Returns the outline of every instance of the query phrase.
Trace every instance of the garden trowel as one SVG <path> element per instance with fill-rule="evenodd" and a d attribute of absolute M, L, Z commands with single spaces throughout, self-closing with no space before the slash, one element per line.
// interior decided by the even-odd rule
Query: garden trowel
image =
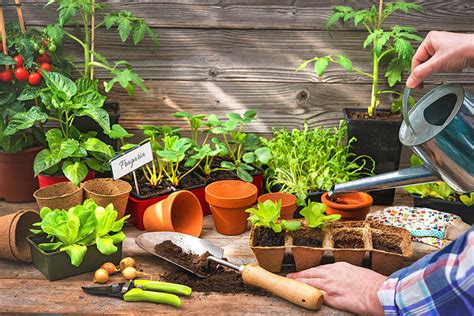
<path fill-rule="evenodd" d="M 136 244 L 145 250 L 192 273 L 202 278 L 206 278 L 213 274 L 211 271 L 207 274 L 198 272 L 180 264 L 167 257 L 162 256 L 155 251 L 155 247 L 165 241 L 170 241 L 182 248 L 184 252 L 191 253 L 199 256 L 207 252 L 211 254 L 207 259 L 206 267 L 210 270 L 211 262 L 216 262 L 216 263 L 237 271 L 242 274 L 242 279 L 245 284 L 250 285 L 264 289 L 278 296 L 295 304 L 311 310 L 317 310 L 321 308 L 324 300 L 323 295 L 321 291 L 311 286 L 298 281 L 274 274 L 262 268 L 255 264 L 237 265 L 231 263 L 223 259 L 223 249 L 209 242 L 199 238 L 179 233 L 171 232 L 151 232 L 142 234 L 136 238 Z"/>

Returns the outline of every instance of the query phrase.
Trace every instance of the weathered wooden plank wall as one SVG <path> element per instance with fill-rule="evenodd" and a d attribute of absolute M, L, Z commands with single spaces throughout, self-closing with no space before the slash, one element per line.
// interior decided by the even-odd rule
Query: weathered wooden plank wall
<path fill-rule="evenodd" d="M 301 59 L 332 53 L 344 53 L 352 58 L 356 65 L 366 71 L 370 71 L 370 59 L 367 52 L 362 49 L 364 33 L 348 24 L 343 27 L 336 26 L 330 35 L 325 29 L 325 23 L 335 4 L 349 4 L 361 8 L 379 1 L 249 0 L 146 0 L 124 1 L 105 1 L 110 8 L 129 10 L 139 16 L 146 18 L 159 34 L 162 48 L 156 53 L 148 40 L 138 47 L 123 46 L 115 32 L 102 31 L 97 34 L 98 48 L 113 59 L 128 59 L 134 66 L 136 71 L 146 79 L 150 90 L 148 94 L 138 93 L 131 98 L 118 89 L 110 94 L 110 99 L 121 101 L 121 122 L 126 128 L 133 129 L 144 123 L 168 124 L 178 126 L 183 125 L 183 121 L 174 120 L 168 115 L 178 110 L 222 114 L 230 110 L 236 111 L 252 108 L 258 109 L 258 121 L 251 125 L 251 130 L 266 134 L 271 132 L 272 127 L 300 127 L 305 120 L 312 126 L 322 125 L 333 126 L 342 118 L 341 108 L 348 106 L 365 107 L 369 101 L 370 84 L 367 79 L 355 73 L 349 74 L 334 66 L 324 78 L 318 79 L 310 71 L 294 72 Z M 409 15 L 400 14 L 393 17 L 392 23 L 415 26 L 423 36 L 430 30 L 473 31 L 474 4 L 472 0 L 449 1 L 439 0 L 416 1 L 424 6 L 426 12 Z M 40 26 L 54 21 L 57 14 L 55 5 L 43 8 L 45 1 L 23 0 L 26 23 L 31 26 Z M 460 74 L 439 74 L 429 78 L 425 90 L 445 81 L 454 81 L 466 84 L 469 89 L 474 90 L 474 72 L 470 70 Z M 80 52 L 71 44 L 67 44 L 69 53 L 80 58 Z M 11 7 L 6 10 L 7 17 L 14 17 L 15 9 Z M 106 74 L 99 72 L 100 77 L 105 78 Z"/>

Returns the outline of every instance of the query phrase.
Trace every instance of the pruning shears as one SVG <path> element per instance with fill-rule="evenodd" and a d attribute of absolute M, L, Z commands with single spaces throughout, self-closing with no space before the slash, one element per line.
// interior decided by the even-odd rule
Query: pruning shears
<path fill-rule="evenodd" d="M 186 296 L 190 296 L 192 292 L 191 288 L 184 285 L 165 282 L 146 280 L 135 280 L 121 283 L 117 283 L 107 286 L 82 287 L 83 291 L 89 294 L 93 295 L 111 297 L 122 299 L 127 302 L 149 302 L 161 304 L 165 304 L 177 307 L 181 307 L 181 300 L 177 295 Z"/>

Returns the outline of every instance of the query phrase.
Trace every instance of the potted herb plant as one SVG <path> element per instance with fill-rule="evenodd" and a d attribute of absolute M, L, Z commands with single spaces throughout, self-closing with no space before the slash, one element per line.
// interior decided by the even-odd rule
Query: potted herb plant
<path fill-rule="evenodd" d="M 412 196 L 415 207 L 424 207 L 455 214 L 461 217 L 463 221 L 470 225 L 474 224 L 474 192 L 467 194 L 457 194 L 449 185 L 444 182 L 435 182 L 437 183 L 432 183 L 408 186 L 404 187 L 404 190 Z M 412 166 L 419 166 L 424 164 L 422 160 L 413 154 L 410 159 Z"/>
<path fill-rule="evenodd" d="M 95 68 L 99 68 L 108 73 L 111 79 L 103 82 L 106 94 L 110 91 L 117 82 L 131 96 L 137 87 L 147 93 L 143 79 L 134 72 L 130 63 L 126 60 L 110 61 L 96 50 L 95 43 L 95 34 L 101 29 L 117 29 L 121 41 L 126 42 L 130 37 L 135 45 L 139 44 L 146 36 L 150 37 L 157 50 L 159 46 L 157 34 L 150 28 L 145 19 L 134 16 L 131 12 L 124 10 L 116 12 L 105 11 L 106 5 L 98 1 L 92 0 L 75 1 L 63 0 L 51 0 L 47 6 L 57 2 L 59 14 L 57 24 L 60 33 L 78 45 L 83 51 L 84 61 L 74 65 L 83 78 L 95 79 Z M 90 118 L 86 117 L 79 117 L 74 124 L 82 132 L 94 131 L 98 133 L 98 138 L 109 144 L 116 145 L 103 130 L 102 126 Z M 119 105 L 115 103 L 105 103 L 104 108 L 109 113 L 111 124 L 118 124 L 119 115 Z M 67 27 L 79 25 L 76 21 L 80 21 L 82 27 L 81 36 L 71 32 Z"/>
<path fill-rule="evenodd" d="M 299 220 L 292 221 L 280 220 L 281 201 L 275 202 L 268 200 L 263 203 L 258 203 L 257 208 L 250 208 L 245 211 L 251 215 L 247 218 L 253 225 L 250 235 L 249 244 L 260 266 L 269 271 L 277 273 L 280 272 L 286 247 L 286 231 L 293 231 L 299 228 L 301 224 Z"/>
<path fill-rule="evenodd" d="M 42 148 L 45 142 L 44 135 L 44 125 L 48 117 L 43 111 L 38 99 L 32 100 L 31 96 L 36 96 L 38 92 L 45 84 L 41 77 L 40 70 L 50 71 L 53 67 L 56 70 L 67 71 L 64 60 L 61 56 L 61 38 L 55 37 L 55 28 L 50 25 L 42 29 L 29 29 L 22 32 L 18 23 L 9 23 L 5 28 L 9 38 L 3 36 L 0 48 L 0 197 L 9 202 L 28 202 L 32 200 L 32 194 L 39 187 L 33 175 L 33 162 L 36 155 Z"/>
<path fill-rule="evenodd" d="M 298 198 L 298 204 L 304 205 L 307 198 L 319 202 L 323 192 L 329 190 L 332 184 L 349 181 L 372 173 L 371 169 L 366 169 L 366 160 L 361 159 L 367 157 L 370 161 L 371 157 L 364 156 L 357 156 L 349 151 L 356 138 L 350 138 L 346 145 L 345 140 L 347 133 L 347 125 L 342 121 L 339 127 L 329 129 L 318 127 L 312 130 L 305 124 L 302 130 L 296 129 L 289 131 L 284 129 L 275 130 L 271 139 L 262 139 L 262 144 L 270 149 L 273 159 L 269 161 L 266 173 L 266 187 L 269 192 L 280 191 L 295 194 Z"/>
<path fill-rule="evenodd" d="M 298 271 L 304 270 L 319 265 L 325 250 L 325 237 L 326 235 L 323 230 L 327 222 L 336 221 L 342 217 L 338 214 L 328 215 L 325 214 L 326 209 L 326 205 L 316 202 L 309 201 L 305 207 L 299 212 L 304 218 L 303 225 L 296 230 L 290 232 L 291 240 L 291 250 L 294 257 L 296 269 Z"/>
<path fill-rule="evenodd" d="M 39 270 L 50 280 L 55 280 L 95 270 L 105 262 L 111 262 L 118 264 L 121 258 L 122 249 L 121 245 L 126 236 L 121 230 L 128 215 L 117 221 L 117 213 L 111 204 L 105 208 L 96 205 L 90 198 L 81 205 L 77 205 L 68 210 L 53 210 L 43 207 L 40 213 L 41 221 L 33 225 L 40 229 L 32 229 L 33 235 L 28 237 L 34 266 Z"/>
<path fill-rule="evenodd" d="M 363 44 L 364 48 L 369 50 L 372 63 L 372 69 L 370 73 L 355 67 L 350 59 L 342 54 L 335 56 L 331 55 L 316 57 L 304 61 L 297 69 L 302 70 L 311 64 L 317 76 L 323 76 L 329 64 L 338 64 L 349 72 L 355 72 L 372 81 L 372 88 L 369 105 L 366 109 L 349 108 L 344 110 L 344 115 L 349 127 L 349 138 L 356 137 L 357 141 L 352 147 L 352 151 L 358 155 L 370 155 L 375 161 L 375 173 L 380 174 L 398 169 L 401 150 L 401 144 L 398 138 L 398 133 L 401 122 L 401 116 L 399 112 L 402 93 L 392 88 L 396 84 L 402 80 L 403 73 L 410 70 L 411 60 L 414 53 L 413 44 L 423 39 L 415 34 L 416 29 L 405 26 L 395 25 L 389 28 L 385 26 L 389 17 L 398 12 L 408 13 L 410 10 L 421 11 L 422 7 L 418 4 L 414 3 L 401 2 L 385 3 L 381 0 L 378 8 L 374 5 L 367 9 L 357 10 L 349 6 L 335 6 L 332 14 L 329 18 L 326 25 L 329 30 L 338 21 L 346 22 L 353 21 L 356 27 L 360 27 L 367 31 L 367 37 Z M 386 205 L 393 203 L 394 189 L 374 192 L 375 203 Z M 391 110 L 379 109 L 380 103 L 380 97 L 384 94 L 394 95 L 396 99 L 391 106 Z M 381 65 L 387 65 L 384 75 L 390 88 L 386 89 L 380 89 Z M 409 101 L 413 104 L 413 98 Z"/>

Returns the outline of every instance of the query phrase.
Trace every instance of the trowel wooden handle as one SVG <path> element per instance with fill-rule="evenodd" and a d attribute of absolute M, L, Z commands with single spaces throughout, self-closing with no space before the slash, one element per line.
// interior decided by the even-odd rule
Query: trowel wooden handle
<path fill-rule="evenodd" d="M 323 295 L 321 291 L 311 286 L 301 282 L 281 276 L 272 273 L 254 264 L 250 264 L 245 266 L 244 270 L 242 272 L 242 277 L 245 284 L 252 285 L 266 290 L 278 296 L 295 304 L 311 310 L 316 310 L 320 309 L 324 299 Z"/>

